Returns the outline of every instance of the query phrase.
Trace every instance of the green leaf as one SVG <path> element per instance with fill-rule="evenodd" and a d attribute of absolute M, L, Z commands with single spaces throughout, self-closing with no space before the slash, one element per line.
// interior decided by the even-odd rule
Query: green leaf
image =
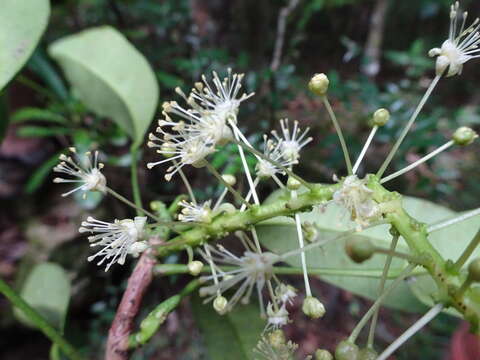
<path fill-rule="evenodd" d="M 34 50 L 47 26 L 50 10 L 49 0 L 2 0 L 1 4 L 0 19 L 0 42 L 2 51 L 0 53 L 0 89 L 2 89 L 24 65 Z"/>
<path fill-rule="evenodd" d="M 47 137 L 61 135 L 69 135 L 72 131 L 71 129 L 62 127 L 53 127 L 31 126 L 21 126 L 17 131 L 17 135 L 21 137 Z"/>
<path fill-rule="evenodd" d="M 159 90 L 154 73 L 146 60 L 120 32 L 108 26 L 104 26 L 86 30 L 74 35 L 68 36 L 53 43 L 48 49 L 49 53 L 61 66 L 74 91 L 80 99 L 91 110 L 101 116 L 109 117 L 125 130 L 134 141 L 134 146 L 140 145 L 156 111 L 158 100 Z"/>
<path fill-rule="evenodd" d="M 36 120 L 51 122 L 64 124 L 67 123 L 67 119 L 61 115 L 52 111 L 45 109 L 30 107 L 26 107 L 17 111 L 12 115 L 11 119 L 12 123 L 19 123 L 27 121 Z"/>
<path fill-rule="evenodd" d="M 265 326 L 265 321 L 260 318 L 258 305 L 254 303 L 246 305 L 237 305 L 232 312 L 222 316 L 215 312 L 211 303 L 206 304 L 202 304 L 202 299 L 195 297 L 192 300 L 192 306 L 197 324 L 201 330 L 208 353 L 208 358 L 212 360 L 247 360 L 254 359 L 252 350 L 256 347 Z"/>
<path fill-rule="evenodd" d="M 41 186 L 45 180 L 46 177 L 50 174 L 51 170 L 59 161 L 58 159 L 61 152 L 57 153 L 46 161 L 37 169 L 33 173 L 28 180 L 25 186 L 25 191 L 27 194 L 31 194 Z"/>
<path fill-rule="evenodd" d="M 377 255 L 362 264 L 356 264 L 349 259 L 344 250 L 345 240 L 328 242 L 325 246 L 307 252 L 307 265 L 312 268 L 316 267 L 360 271 L 366 270 L 377 271 L 379 276 L 382 272 L 385 256 Z M 446 259 L 457 259 L 480 226 L 480 216 L 443 230 L 433 233 L 430 237 L 432 243 Z M 257 229 L 262 244 L 273 251 L 283 253 L 299 247 L 293 220 L 286 218 L 277 218 L 260 224 Z M 355 227 L 344 210 L 332 203 L 325 208 L 321 208 L 301 215 L 302 221 L 308 221 L 315 224 L 319 232 L 319 240 L 324 240 L 335 237 L 345 231 Z M 421 199 L 404 197 L 404 206 L 409 214 L 419 220 L 429 224 L 453 217 L 456 213 L 443 207 Z M 359 295 L 372 299 L 376 299 L 379 279 L 338 276 L 321 276 L 324 280 Z M 387 299 L 385 303 L 388 307 L 409 311 L 422 311 L 424 307 L 405 282 L 395 290 Z M 381 225 L 351 236 L 365 236 L 371 239 L 376 245 L 389 248 L 391 236 L 388 225 Z M 395 259 L 392 264 L 391 272 L 398 274 L 406 265 L 406 261 Z M 409 251 L 406 243 L 401 238 L 398 247 L 398 251 Z M 291 265 L 300 267 L 300 260 L 298 255 L 287 262 Z M 282 196 L 280 192 L 276 192 L 271 198 Z M 475 252 L 480 254 L 480 248 Z"/>
<path fill-rule="evenodd" d="M 68 99 L 68 91 L 57 69 L 53 65 L 43 49 L 37 48 L 30 59 L 26 67 L 41 77 L 44 81 L 55 94 L 59 98 L 64 101 Z"/>
<path fill-rule="evenodd" d="M 70 281 L 64 269 L 56 264 L 47 262 L 36 265 L 28 276 L 24 284 L 20 294 L 25 301 L 36 310 L 53 326 L 60 330 L 63 329 L 70 296 Z M 14 313 L 18 320 L 28 326 L 35 327 L 35 324 L 28 319 L 20 310 L 15 309 Z"/>

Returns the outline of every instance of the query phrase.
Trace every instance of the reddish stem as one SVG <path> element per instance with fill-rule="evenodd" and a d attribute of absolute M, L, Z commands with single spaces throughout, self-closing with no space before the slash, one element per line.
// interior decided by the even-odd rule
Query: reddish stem
<path fill-rule="evenodd" d="M 157 261 L 150 251 L 146 251 L 140 258 L 128 281 L 128 284 L 116 313 L 115 317 L 110 328 L 106 348 L 105 360 L 124 360 L 128 359 L 128 346 L 129 336 L 133 329 L 134 318 L 138 312 L 141 302 L 146 290 L 151 282 L 153 277 L 153 269 Z"/>

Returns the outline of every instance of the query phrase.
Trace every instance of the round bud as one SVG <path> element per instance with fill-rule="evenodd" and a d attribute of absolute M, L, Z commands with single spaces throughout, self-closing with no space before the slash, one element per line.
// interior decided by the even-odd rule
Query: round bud
<path fill-rule="evenodd" d="M 302 307 L 302 311 L 308 316 L 315 319 L 323 317 L 326 311 L 324 305 L 316 298 L 312 296 L 307 296 L 304 300 Z"/>
<path fill-rule="evenodd" d="M 189 262 L 187 266 L 190 274 L 194 276 L 197 276 L 202 271 L 204 264 L 200 261 L 197 260 Z"/>
<path fill-rule="evenodd" d="M 365 237 L 354 237 L 349 239 L 346 243 L 345 247 L 347 254 L 353 261 L 357 263 L 361 263 L 371 258 L 375 251 L 375 247 L 369 239 Z"/>
<path fill-rule="evenodd" d="M 322 349 L 318 349 L 315 353 L 315 360 L 333 360 L 333 356 L 329 351 Z"/>
<path fill-rule="evenodd" d="M 472 129 L 468 127 L 459 127 L 454 133 L 452 137 L 453 141 L 458 145 L 463 146 L 471 144 L 478 136 L 476 132 Z"/>
<path fill-rule="evenodd" d="M 228 185 L 233 186 L 236 184 L 236 177 L 232 175 L 228 174 L 226 174 L 222 175 L 223 180 L 228 184 Z"/>
<path fill-rule="evenodd" d="M 376 351 L 370 348 L 365 348 L 361 350 L 360 349 L 358 360 L 376 360 L 378 356 L 378 355 Z"/>
<path fill-rule="evenodd" d="M 161 154 L 166 158 L 170 158 L 174 156 L 174 154 L 175 148 L 173 144 L 166 142 L 162 144 L 160 150 Z"/>
<path fill-rule="evenodd" d="M 329 80 L 327 76 L 323 73 L 319 73 L 321 74 L 315 74 L 311 79 L 309 82 L 308 87 L 311 92 L 317 95 L 322 96 L 326 95 L 329 85 Z"/>
<path fill-rule="evenodd" d="M 286 344 L 286 339 L 284 334 L 282 330 L 278 329 L 277 329 L 268 334 L 268 342 L 272 347 L 277 348 L 281 346 Z"/>
<path fill-rule="evenodd" d="M 390 114 L 388 110 L 383 108 L 379 108 L 381 109 L 376 110 L 373 116 L 373 124 L 376 126 L 383 126 L 388 122 L 390 118 Z"/>
<path fill-rule="evenodd" d="M 337 346 L 335 352 L 335 360 L 359 360 L 359 350 L 358 346 L 351 342 L 347 340 L 342 340 Z"/>
<path fill-rule="evenodd" d="M 310 242 L 314 242 L 317 239 L 318 235 L 318 231 L 315 225 L 310 222 L 303 222 L 302 225 L 302 230 L 306 241 Z"/>
<path fill-rule="evenodd" d="M 468 268 L 469 278 L 475 282 L 480 282 L 480 258 L 476 258 L 470 263 Z"/>
<path fill-rule="evenodd" d="M 213 303 L 213 307 L 215 310 L 215 311 L 221 315 L 223 315 L 226 311 L 228 305 L 228 301 L 225 297 L 221 296 L 217 296 Z"/>
<path fill-rule="evenodd" d="M 300 188 L 301 184 L 298 180 L 293 177 L 289 177 L 287 183 L 287 188 L 292 191 L 294 190 L 298 190 Z"/>

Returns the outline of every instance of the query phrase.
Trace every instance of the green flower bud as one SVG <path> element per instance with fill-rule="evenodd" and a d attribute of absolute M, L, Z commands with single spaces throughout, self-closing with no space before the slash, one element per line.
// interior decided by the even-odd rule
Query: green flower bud
<path fill-rule="evenodd" d="M 458 145 L 463 146 L 471 144 L 478 136 L 476 132 L 472 129 L 468 127 L 459 127 L 454 133 L 452 137 L 453 141 Z"/>
<path fill-rule="evenodd" d="M 308 316 L 315 319 L 323 317 L 326 311 L 324 305 L 316 298 L 312 296 L 307 296 L 304 300 L 302 307 L 303 312 Z"/>
<path fill-rule="evenodd" d="M 315 353 L 315 360 L 333 360 L 333 356 L 329 351 L 322 349 L 318 349 Z"/>
<path fill-rule="evenodd" d="M 200 261 L 197 260 L 189 262 L 187 266 L 190 274 L 194 276 L 197 276 L 202 271 L 204 264 Z"/>
<path fill-rule="evenodd" d="M 277 348 L 287 343 L 286 338 L 282 330 L 278 329 L 277 329 L 268 334 L 268 342 L 273 348 Z"/>
<path fill-rule="evenodd" d="M 375 251 L 375 247 L 369 239 L 365 237 L 354 237 L 349 239 L 346 243 L 345 248 L 348 255 L 353 261 L 357 263 L 361 263 L 371 258 Z"/>
<path fill-rule="evenodd" d="M 379 108 L 381 109 L 376 110 L 373 116 L 373 124 L 376 126 L 383 126 L 388 122 L 390 118 L 390 114 L 388 110 L 383 108 Z"/>
<path fill-rule="evenodd" d="M 287 187 L 288 189 L 293 191 L 294 190 L 298 190 L 300 188 L 301 184 L 298 180 L 292 177 L 289 177 L 287 183 Z"/>
<path fill-rule="evenodd" d="M 315 225 L 310 222 L 303 222 L 302 225 L 302 230 L 306 241 L 309 242 L 313 242 L 317 239 L 318 233 L 318 231 Z"/>
<path fill-rule="evenodd" d="M 310 91 L 315 94 L 320 96 L 324 96 L 327 93 L 329 85 L 329 80 L 327 76 L 323 73 L 319 73 L 321 74 L 315 74 L 311 79 L 308 85 Z"/>
<path fill-rule="evenodd" d="M 378 355 L 376 351 L 370 348 L 365 348 L 361 350 L 360 349 L 358 360 L 376 360 L 378 356 Z"/>
<path fill-rule="evenodd" d="M 215 311 L 221 315 L 225 314 L 228 305 L 228 301 L 225 297 L 221 296 L 217 296 L 213 303 L 213 308 L 214 306 Z"/>
<path fill-rule="evenodd" d="M 359 360 L 359 350 L 358 346 L 348 340 L 343 340 L 338 344 L 336 349 L 335 352 L 335 360 Z"/>
<path fill-rule="evenodd" d="M 233 175 L 227 174 L 226 174 L 222 175 L 223 180 L 228 184 L 228 185 L 233 186 L 236 184 L 236 177 Z"/>
<path fill-rule="evenodd" d="M 469 278 L 475 282 L 480 282 L 480 258 L 476 258 L 470 263 L 468 268 Z"/>

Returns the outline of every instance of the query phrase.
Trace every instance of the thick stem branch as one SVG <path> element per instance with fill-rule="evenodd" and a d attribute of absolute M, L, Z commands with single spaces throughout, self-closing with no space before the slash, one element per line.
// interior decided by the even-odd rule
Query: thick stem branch
<path fill-rule="evenodd" d="M 105 360 L 128 360 L 129 336 L 133 329 L 134 320 L 139 310 L 141 302 L 146 290 L 152 281 L 153 275 L 153 269 L 157 261 L 150 251 L 146 251 L 140 258 L 128 281 L 128 284 L 116 313 L 109 332 L 106 349 Z"/>

